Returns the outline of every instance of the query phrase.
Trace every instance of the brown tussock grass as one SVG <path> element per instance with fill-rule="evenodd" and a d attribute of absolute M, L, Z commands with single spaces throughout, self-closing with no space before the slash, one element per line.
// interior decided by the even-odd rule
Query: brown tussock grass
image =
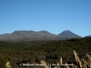
<path fill-rule="evenodd" d="M 79 64 L 80 68 L 82 68 L 82 64 L 79 57 L 78 56 L 78 55 L 74 49 L 73 51 L 75 58 L 76 62 Z"/>
<path fill-rule="evenodd" d="M 72 67 L 73 68 L 78 68 L 74 63 Z"/>
<path fill-rule="evenodd" d="M 87 61 L 86 60 L 82 58 L 81 60 L 82 64 L 83 64 L 87 65 Z"/>
<path fill-rule="evenodd" d="M 91 68 L 91 61 L 87 61 L 87 66 L 90 68 Z"/>
<path fill-rule="evenodd" d="M 7 64 L 6 65 L 5 64 L 6 68 L 11 68 L 9 61 L 5 63 Z"/>
<path fill-rule="evenodd" d="M 88 54 L 86 54 L 86 58 L 87 57 L 90 62 L 91 60 L 91 56 Z"/>
<path fill-rule="evenodd" d="M 65 64 L 66 68 L 70 68 L 68 64 L 66 62 Z"/>
<path fill-rule="evenodd" d="M 87 68 L 87 67 L 84 63 L 82 66 L 83 68 Z"/>
<path fill-rule="evenodd" d="M 47 65 L 45 61 L 41 60 L 41 64 L 45 65 L 44 66 L 44 68 L 51 68 L 51 67 Z"/>
<path fill-rule="evenodd" d="M 61 61 L 63 61 L 61 56 L 60 59 L 60 64 L 64 63 Z"/>

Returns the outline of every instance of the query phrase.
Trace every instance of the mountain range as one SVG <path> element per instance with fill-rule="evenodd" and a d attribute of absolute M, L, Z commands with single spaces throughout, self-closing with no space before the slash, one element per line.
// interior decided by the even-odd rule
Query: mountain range
<path fill-rule="evenodd" d="M 57 35 L 56 35 L 44 30 L 42 31 L 34 31 L 30 30 L 32 31 L 21 30 L 19 31 L 14 31 L 13 33 L 7 34 L 9 33 L 0 35 L 0 40 L 3 41 L 24 41 L 37 40 L 60 40 L 74 38 L 80 38 L 82 37 L 68 30 L 66 30 Z"/>

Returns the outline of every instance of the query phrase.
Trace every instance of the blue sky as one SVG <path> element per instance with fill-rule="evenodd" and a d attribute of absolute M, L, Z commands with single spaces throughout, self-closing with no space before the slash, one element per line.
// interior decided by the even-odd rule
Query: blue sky
<path fill-rule="evenodd" d="M 44 30 L 49 31 L 49 32 L 54 34 L 58 34 L 65 30 L 69 30 L 81 36 L 91 35 L 91 0 L 0 0 L 0 34 L 8 33 L 12 33 L 13 31 L 20 30 L 28 30 L 39 31 Z"/>

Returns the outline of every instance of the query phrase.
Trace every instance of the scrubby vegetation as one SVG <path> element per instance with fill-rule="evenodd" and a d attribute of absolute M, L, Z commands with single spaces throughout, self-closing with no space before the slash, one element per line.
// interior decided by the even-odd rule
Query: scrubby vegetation
<path fill-rule="evenodd" d="M 6 68 L 5 64 L 6 64 L 7 61 L 9 61 L 12 68 L 44 68 L 42 67 L 35 66 L 29 67 L 23 67 L 18 65 L 21 63 L 41 63 L 40 60 L 44 60 L 47 63 L 55 63 L 59 62 L 60 57 L 62 57 L 63 61 L 63 63 L 67 63 L 66 62 L 70 64 L 71 63 L 76 64 L 74 65 L 79 65 L 79 62 L 81 62 L 77 60 L 79 59 L 75 60 L 76 58 L 73 58 L 78 56 L 74 55 L 73 50 L 76 50 L 80 58 L 86 58 L 85 54 L 89 54 L 86 56 L 90 55 L 91 57 L 91 38 L 81 38 L 83 39 L 78 39 L 62 40 L 58 41 L 54 40 L 48 41 L 28 41 L 14 42 L 10 42 L 0 41 L 0 68 Z M 83 61 L 85 60 L 83 59 L 82 59 Z"/>
<path fill-rule="evenodd" d="M 80 58 L 75 50 L 73 50 L 74 55 L 76 63 L 68 64 L 68 63 L 63 63 L 63 60 L 62 57 L 60 59 L 59 62 L 57 62 L 57 64 L 55 64 L 55 66 L 53 68 L 91 68 L 91 56 L 89 54 L 86 54 L 85 60 L 84 58 Z M 41 60 L 41 64 L 43 64 L 44 65 L 44 68 L 51 68 L 53 65 L 46 64 L 46 62 L 42 60 Z M 77 64 L 76 64 L 77 63 Z"/>

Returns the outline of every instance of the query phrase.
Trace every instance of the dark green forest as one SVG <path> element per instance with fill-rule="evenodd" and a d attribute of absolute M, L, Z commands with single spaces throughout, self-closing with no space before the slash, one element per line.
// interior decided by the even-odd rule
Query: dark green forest
<path fill-rule="evenodd" d="M 62 57 L 63 57 L 64 64 L 66 62 L 71 63 L 71 62 L 75 63 L 74 55 L 73 54 L 73 50 L 76 50 L 79 56 L 80 57 L 84 58 L 87 53 L 90 55 L 91 55 L 91 38 L 79 38 L 81 39 L 76 39 L 60 40 L 54 40 L 46 41 L 48 40 L 44 41 L 28 41 L 12 42 L 0 41 L 0 68 L 6 68 L 5 65 L 7 61 L 9 61 L 12 68 L 29 68 L 30 67 L 25 67 L 20 66 L 22 67 L 20 67 L 19 64 L 22 63 L 40 63 L 40 60 L 44 60 L 48 63 L 54 63 L 59 62 L 59 58 Z M 37 67 L 31 67 L 30 68 L 39 68 Z M 42 66 L 41 68 L 43 68 Z"/>

